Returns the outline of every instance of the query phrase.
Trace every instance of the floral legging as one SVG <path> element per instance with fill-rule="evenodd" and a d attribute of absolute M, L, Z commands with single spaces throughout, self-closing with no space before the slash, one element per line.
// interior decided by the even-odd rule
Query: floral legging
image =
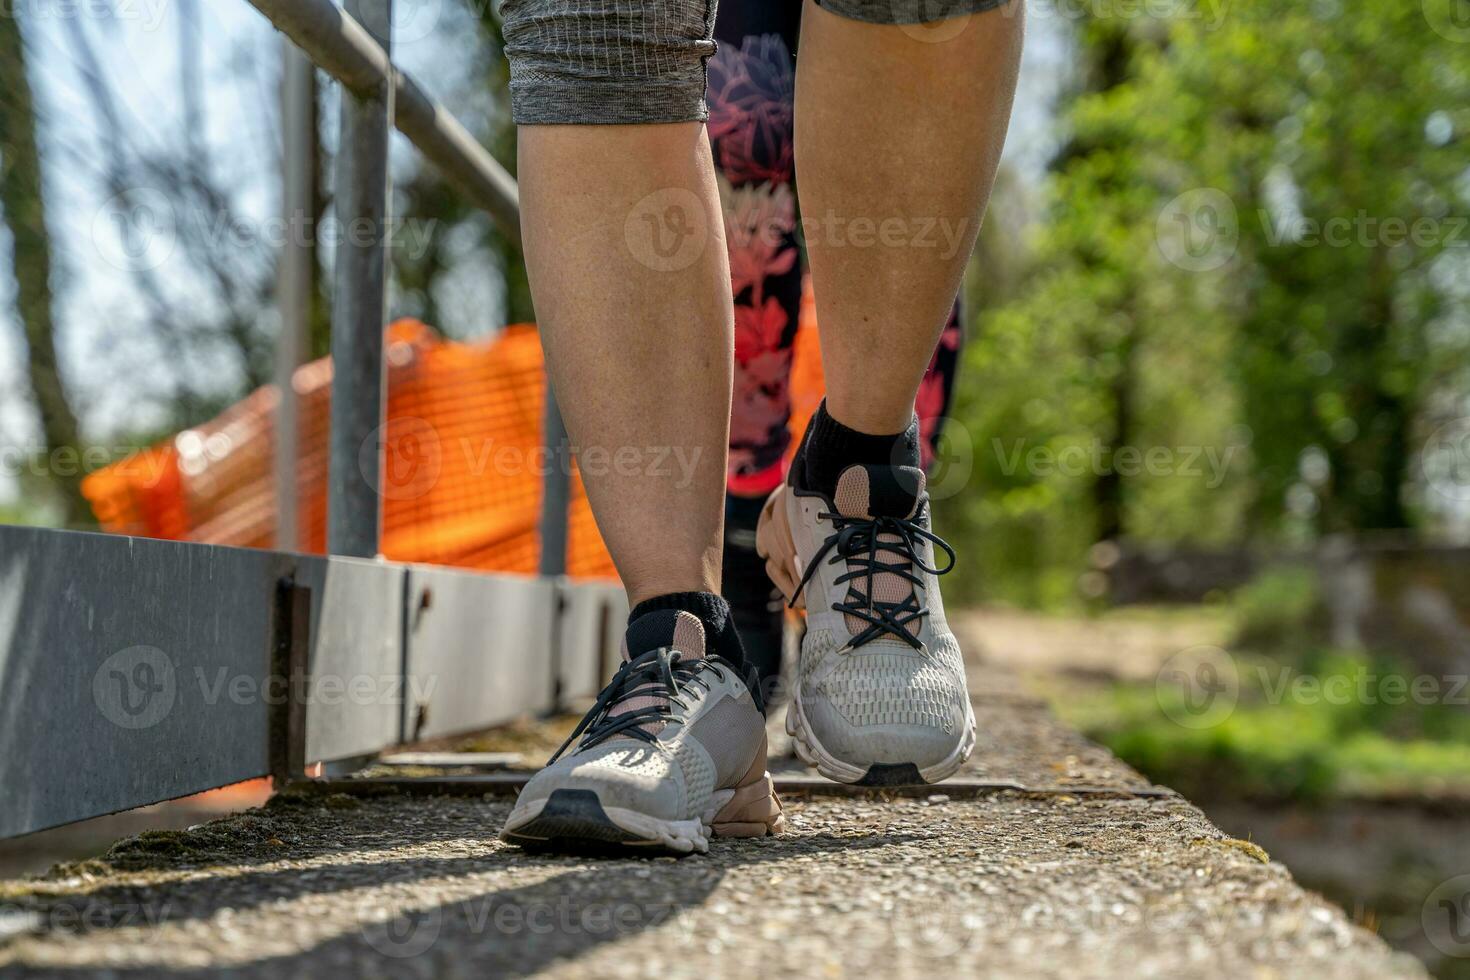
<path fill-rule="evenodd" d="M 783 464 L 791 439 L 791 375 L 805 273 L 798 241 L 793 149 L 794 68 L 802 5 L 794 0 L 721 0 L 715 30 L 719 51 L 708 61 L 708 125 L 725 213 L 735 311 L 735 372 L 728 480 L 729 492 L 740 497 L 765 496 L 784 479 Z M 926 466 L 939 437 L 939 426 L 948 409 L 962 337 L 956 303 L 915 400 Z"/>

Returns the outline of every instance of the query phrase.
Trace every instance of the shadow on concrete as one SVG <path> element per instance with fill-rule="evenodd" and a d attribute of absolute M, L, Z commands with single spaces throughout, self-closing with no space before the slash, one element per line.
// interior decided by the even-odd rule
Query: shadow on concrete
<path fill-rule="evenodd" d="M 589 954 L 604 944 L 665 927 L 671 956 L 685 943 L 705 941 L 679 926 L 679 912 L 705 902 L 731 870 L 794 857 L 892 846 L 917 839 L 912 835 L 876 834 L 860 838 L 824 834 L 749 841 L 715 841 L 709 855 L 662 861 L 641 857 L 603 859 L 533 854 L 500 845 L 482 855 L 445 857 L 410 854 L 390 860 L 381 849 L 336 862 L 331 850 L 319 849 L 307 864 L 261 869 L 251 858 L 219 864 L 186 879 L 101 887 L 79 896 L 38 897 L 11 904 L 37 913 L 51 942 L 101 944 L 96 968 L 71 966 L 64 970 L 19 965 L 16 976 L 188 975 L 220 972 L 248 976 L 305 976 L 370 974 L 523 976 Z M 106 956 L 109 929 L 121 945 L 148 941 L 153 929 L 202 924 L 212 934 L 226 916 L 235 930 L 251 929 L 250 913 L 284 901 L 301 906 L 298 917 L 316 937 L 305 950 L 287 955 L 253 955 L 250 942 L 223 943 L 209 954 L 216 965 L 208 969 L 184 969 L 167 953 L 131 968 L 136 956 Z M 506 871 L 527 883 L 503 886 Z M 432 843 L 399 837 L 399 846 Z M 159 938 L 168 945 L 186 941 L 176 935 Z"/>

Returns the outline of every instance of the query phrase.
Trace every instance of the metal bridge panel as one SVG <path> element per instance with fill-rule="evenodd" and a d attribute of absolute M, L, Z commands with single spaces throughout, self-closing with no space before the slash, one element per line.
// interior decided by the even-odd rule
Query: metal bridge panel
<path fill-rule="evenodd" d="M 562 578 L 557 582 L 560 595 L 561 617 L 556 637 L 558 685 L 559 697 L 563 703 L 595 697 L 616 669 L 621 655 L 621 641 L 629 609 L 625 592 L 620 585 L 575 582 Z"/>
<path fill-rule="evenodd" d="M 290 570 L 293 557 L 268 552 L 74 532 L 0 526 L 0 838 L 201 791 L 267 772 L 268 674 L 276 581 Z"/>
<path fill-rule="evenodd" d="M 544 713 L 552 708 L 553 690 L 550 635 L 556 593 L 554 581 L 506 575 L 479 574 L 411 566 L 407 612 L 409 704 L 405 715 L 405 731 L 411 741 L 486 728 L 524 715 Z"/>
<path fill-rule="evenodd" d="M 305 758 L 310 761 L 339 759 L 370 754 L 399 741 L 407 687 L 402 683 L 405 567 L 377 561 L 342 558 L 300 557 L 295 581 L 311 590 L 311 627 L 308 669 Z"/>

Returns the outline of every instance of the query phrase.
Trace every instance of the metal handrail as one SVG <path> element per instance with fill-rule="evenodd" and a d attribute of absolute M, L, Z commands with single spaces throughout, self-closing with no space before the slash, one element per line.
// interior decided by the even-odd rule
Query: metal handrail
<path fill-rule="evenodd" d="M 418 83 L 393 64 L 388 54 L 363 26 L 328 0 L 248 0 L 329 75 L 360 97 L 372 98 L 385 83 L 393 85 L 393 124 L 469 198 L 493 217 L 501 231 L 519 244 L 519 201 L 516 181 L 444 106 L 431 99 Z"/>
<path fill-rule="evenodd" d="M 473 203 L 486 211 L 509 239 L 520 245 L 520 211 L 517 182 L 445 107 L 429 97 L 414 79 L 393 64 L 391 57 L 391 0 L 375 0 L 367 10 L 385 21 L 373 31 L 329 0 L 250 0 L 251 4 L 308 57 L 345 88 L 344 119 L 354 120 L 374 111 L 395 127 Z M 334 315 L 334 358 L 355 371 L 334 376 L 334 426 L 340 438 L 333 440 L 332 467 L 335 505 L 329 511 L 329 547 L 334 553 L 375 554 L 380 518 L 376 499 L 342 479 L 359 464 L 352 448 L 362 436 L 381 429 L 381 398 L 374 400 L 371 380 L 360 377 L 379 347 L 380 337 L 366 335 L 374 318 L 364 311 L 368 292 L 381 293 L 381 277 L 375 277 L 376 253 L 340 255 L 338 286 L 343 308 Z M 548 379 L 545 398 L 545 440 L 553 460 L 545 476 L 539 525 L 542 547 L 538 572 L 552 576 L 564 574 L 571 462 L 561 415 Z M 371 173 L 373 187 L 339 188 L 340 198 L 362 206 L 381 187 L 381 172 Z M 352 154 L 383 149 L 370 139 L 371 147 L 341 146 L 347 165 L 342 172 L 351 182 L 368 179 L 352 173 Z M 283 393 L 283 422 L 289 418 L 289 394 Z M 343 275 L 362 281 L 345 283 Z M 289 485 L 285 473 L 279 484 Z"/>

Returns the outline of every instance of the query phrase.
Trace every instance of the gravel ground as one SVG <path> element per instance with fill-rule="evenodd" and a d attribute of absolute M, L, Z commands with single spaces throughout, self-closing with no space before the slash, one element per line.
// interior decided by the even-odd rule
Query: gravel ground
<path fill-rule="evenodd" d="M 710 855 L 680 860 L 529 857 L 493 839 L 509 803 L 499 799 L 327 799 L 246 812 L 177 837 L 135 839 L 117 846 L 106 863 L 60 869 L 51 880 L 8 887 L 8 919 L 31 916 L 30 929 L 0 949 L 0 970 L 8 976 L 147 973 L 216 969 L 248 975 L 471 976 L 501 975 L 692 977 L 774 971 L 802 975 L 1182 976 L 1422 976 L 1419 968 L 1301 889 L 1250 845 L 1225 838 L 1181 800 L 1083 801 L 1006 795 L 952 802 L 938 794 L 929 800 L 790 800 L 792 832 L 783 838 L 715 842 Z"/>
<path fill-rule="evenodd" d="M 151 833 L 119 842 L 101 859 L 57 868 L 42 880 L 0 882 L 0 976 L 108 976 L 206 973 L 251 976 L 474 977 L 533 974 L 560 977 L 864 976 L 1251 977 L 1422 977 L 1424 970 L 1300 887 L 1256 846 L 1226 837 L 1180 798 L 1081 799 L 1067 794 L 1068 786 L 1136 788 L 1149 784 L 1115 759 L 1053 721 L 1002 674 L 975 666 L 972 683 L 985 740 L 967 775 L 1053 788 L 1043 794 L 998 793 L 951 801 L 939 786 L 928 798 L 787 799 L 790 832 L 781 838 L 714 842 L 709 855 L 675 859 L 529 856 L 494 839 L 511 803 L 505 798 L 293 796 L 180 833 Z"/>

